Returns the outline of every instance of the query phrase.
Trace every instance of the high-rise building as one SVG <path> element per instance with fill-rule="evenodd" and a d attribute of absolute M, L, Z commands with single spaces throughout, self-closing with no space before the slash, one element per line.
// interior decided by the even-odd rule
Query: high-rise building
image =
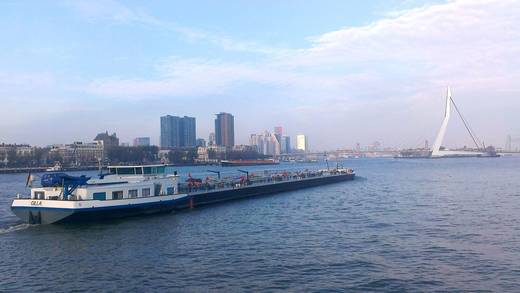
<path fill-rule="evenodd" d="M 220 112 L 222 113 L 216 114 L 217 118 L 215 120 L 215 140 L 217 146 L 233 147 L 235 142 L 234 137 L 234 116 L 228 113 Z"/>
<path fill-rule="evenodd" d="M 179 128 L 179 117 L 175 116 L 167 115 L 160 118 L 161 129 L 160 142 L 160 146 L 164 148 L 171 148 L 179 146 L 180 135 L 178 130 Z"/>
<path fill-rule="evenodd" d="M 202 138 L 198 138 L 196 141 L 196 146 L 199 147 L 206 147 L 206 143 L 205 139 Z"/>
<path fill-rule="evenodd" d="M 506 137 L 506 141 L 505 150 L 508 151 L 512 151 L 512 139 L 511 135 L 509 135 Z"/>
<path fill-rule="evenodd" d="M 305 152 L 309 151 L 308 143 L 308 139 L 306 135 L 300 134 L 296 136 L 296 142 L 297 150 L 299 150 Z"/>
<path fill-rule="evenodd" d="M 286 154 L 291 153 L 291 148 L 290 137 L 288 136 L 283 136 L 281 137 L 280 146 L 280 150 L 282 154 Z"/>
<path fill-rule="evenodd" d="M 185 116 L 181 118 L 180 119 L 180 138 L 181 136 L 180 145 L 182 147 L 195 147 L 196 145 L 196 121 L 194 117 L 189 117 Z"/>
<path fill-rule="evenodd" d="M 196 122 L 195 118 L 186 116 L 182 117 L 167 115 L 161 117 L 161 131 L 160 146 L 164 148 L 191 147 L 196 146 Z"/>
<path fill-rule="evenodd" d="M 250 138 L 250 145 L 256 148 L 259 153 L 266 155 L 275 156 L 279 156 L 281 152 L 280 147 L 280 143 L 274 133 L 272 134 L 267 131 L 263 131 L 265 132 L 261 134 L 252 134 Z"/>
<path fill-rule="evenodd" d="M 150 146 L 150 137 L 135 137 L 133 141 L 133 146 Z"/>
<path fill-rule="evenodd" d="M 216 133 L 212 132 L 209 134 L 208 141 L 208 146 L 216 145 L 215 144 L 215 134 Z"/>

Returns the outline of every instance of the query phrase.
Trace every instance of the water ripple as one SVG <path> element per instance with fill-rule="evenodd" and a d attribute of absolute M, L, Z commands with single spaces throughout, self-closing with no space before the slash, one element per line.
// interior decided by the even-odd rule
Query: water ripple
<path fill-rule="evenodd" d="M 242 200 L 176 213 L 100 223 L 39 226 L 21 225 L 8 208 L 13 194 L 24 191 L 24 174 L 0 176 L 0 291 L 90 292 L 95 291 L 127 292 L 132 291 L 234 292 L 239 291 L 309 291 L 342 292 L 347 291 L 380 292 L 427 291 L 515 292 L 519 289 L 520 268 L 520 158 L 511 157 L 494 160 L 463 159 L 457 160 L 395 160 L 391 159 L 353 160 L 343 163 L 355 168 L 360 176 L 356 181 L 265 197 Z M 180 173 L 202 174 L 206 168 L 181 168 Z M 278 166 L 283 169 L 315 167 L 294 164 Z"/>

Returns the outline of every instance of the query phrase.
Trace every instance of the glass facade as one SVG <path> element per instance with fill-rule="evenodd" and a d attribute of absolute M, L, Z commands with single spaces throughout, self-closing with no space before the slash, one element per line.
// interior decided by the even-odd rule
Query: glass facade
<path fill-rule="evenodd" d="M 166 148 L 188 147 L 192 147 L 196 146 L 196 119 L 193 117 L 186 117 L 188 116 L 180 117 L 168 115 L 161 117 L 161 134 L 160 143 L 161 147 Z"/>
<path fill-rule="evenodd" d="M 215 120 L 215 142 L 217 146 L 233 147 L 235 143 L 234 138 L 234 116 L 228 113 L 222 113 L 217 114 L 217 118 Z"/>

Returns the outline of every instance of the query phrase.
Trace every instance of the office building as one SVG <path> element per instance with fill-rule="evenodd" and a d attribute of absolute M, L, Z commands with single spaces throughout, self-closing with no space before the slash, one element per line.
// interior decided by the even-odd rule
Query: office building
<path fill-rule="evenodd" d="M 265 131 L 261 134 L 252 134 L 250 138 L 250 145 L 256 148 L 256 149 L 260 154 L 272 156 L 279 156 L 281 152 L 280 147 L 280 143 L 278 140 L 276 135 L 268 132 L 269 131 Z"/>
<path fill-rule="evenodd" d="M 100 139 L 93 143 L 75 142 L 72 144 L 58 144 L 52 145 L 50 150 L 50 154 L 58 154 L 62 162 L 68 162 L 72 163 L 76 165 L 83 164 L 94 164 L 98 162 L 103 159 L 104 151 L 104 142 Z"/>
<path fill-rule="evenodd" d="M 217 118 L 215 120 L 215 142 L 217 146 L 233 147 L 235 143 L 234 136 L 234 116 L 228 113 L 220 112 L 222 113 L 216 114 Z"/>
<path fill-rule="evenodd" d="M 182 117 L 167 115 L 166 116 L 162 116 L 160 120 L 161 124 L 161 131 L 160 146 L 163 148 L 196 147 L 196 122 L 195 118 L 186 116 Z"/>
<path fill-rule="evenodd" d="M 198 138 L 196 142 L 196 146 L 199 147 L 206 147 L 206 143 L 205 139 L 201 138 Z"/>
<path fill-rule="evenodd" d="M 150 138 L 148 137 L 136 137 L 138 138 L 134 138 L 133 142 L 133 146 L 150 146 Z"/>
<path fill-rule="evenodd" d="M 171 148 L 178 147 L 180 139 L 179 126 L 179 117 L 167 115 L 160 118 L 161 129 L 160 142 L 160 146 L 163 148 Z"/>
<path fill-rule="evenodd" d="M 300 134 L 296 136 L 296 144 L 297 150 L 305 152 L 308 152 L 309 150 L 308 143 L 308 139 L 306 135 Z"/>
<path fill-rule="evenodd" d="M 215 134 L 216 133 L 212 132 L 209 134 L 208 141 L 208 146 L 216 145 L 215 144 Z"/>
<path fill-rule="evenodd" d="M 280 150 L 282 154 L 286 154 L 291 153 L 291 148 L 290 137 L 288 136 L 283 136 L 281 137 L 280 146 Z"/>
<path fill-rule="evenodd" d="M 180 144 L 181 147 L 195 147 L 196 145 L 196 121 L 194 117 L 189 117 L 185 116 L 181 118 L 180 119 L 180 135 L 181 139 Z"/>

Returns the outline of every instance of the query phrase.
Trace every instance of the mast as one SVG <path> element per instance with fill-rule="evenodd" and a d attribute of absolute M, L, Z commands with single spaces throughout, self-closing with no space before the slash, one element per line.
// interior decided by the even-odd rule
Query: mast
<path fill-rule="evenodd" d="M 443 142 L 448 124 L 451 114 L 451 101 L 452 103 L 451 92 L 450 87 L 447 88 L 445 112 L 444 119 L 442 123 L 434 143 L 432 150 L 431 156 L 433 157 L 437 157 L 442 156 L 440 152 L 440 149 Z"/>

